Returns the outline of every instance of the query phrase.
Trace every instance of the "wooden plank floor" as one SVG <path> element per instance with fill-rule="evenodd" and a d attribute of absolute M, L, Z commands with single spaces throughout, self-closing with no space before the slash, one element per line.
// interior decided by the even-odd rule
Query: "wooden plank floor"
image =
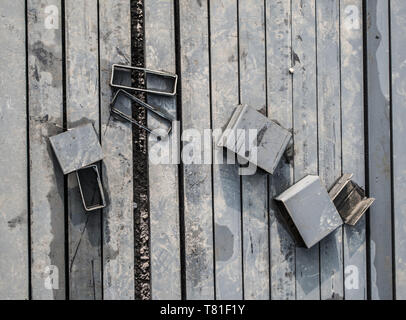
<path fill-rule="evenodd" d="M 145 18 L 145 67 L 178 73 L 178 96 L 168 97 L 147 94 L 147 102 L 164 108 L 177 119 L 170 137 L 162 140 L 151 134 L 147 142 L 150 161 L 148 166 L 150 223 L 151 299 L 253 299 L 272 300 L 345 299 L 352 300 L 406 298 L 406 252 L 405 147 L 403 143 L 406 101 L 406 62 L 404 34 L 406 30 L 406 4 L 399 0 L 291 0 L 215 0 L 144 0 Z M 113 92 L 109 84 L 112 63 L 128 64 L 131 59 L 131 29 L 130 0 L 2 0 L 0 4 L 0 35 L 4 44 L 0 51 L 0 299 L 135 299 L 134 238 L 133 163 L 132 125 L 110 117 L 109 106 Z M 272 198 L 308 174 L 319 174 L 328 188 L 344 173 L 353 173 L 355 181 L 376 198 L 375 204 L 357 226 L 340 228 L 310 250 L 296 247 L 282 220 Z M 293 132 L 293 138 L 273 176 L 258 170 L 253 174 L 235 164 L 225 164 L 229 154 L 215 144 L 237 104 L 247 104 Z M 99 135 L 104 154 L 100 170 L 107 198 L 107 208 L 88 214 L 83 210 L 75 175 L 64 177 L 50 147 L 48 137 L 90 121 Z M 148 126 L 159 127 L 159 119 L 148 113 Z M 155 77 L 146 78 L 147 87 L 159 85 Z M 205 146 L 203 152 L 195 152 L 195 145 Z M 153 159 L 164 159 L 166 163 L 154 163 Z"/>

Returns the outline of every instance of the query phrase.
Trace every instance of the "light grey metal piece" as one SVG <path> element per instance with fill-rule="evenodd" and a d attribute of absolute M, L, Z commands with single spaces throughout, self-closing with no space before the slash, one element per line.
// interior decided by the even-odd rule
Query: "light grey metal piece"
<path fill-rule="evenodd" d="M 103 154 L 99 139 L 94 129 L 93 125 L 89 123 L 85 125 L 77 127 L 52 137 L 50 137 L 50 141 L 61 168 L 64 174 L 67 174 L 94 163 L 99 161 L 103 158 Z"/>
<path fill-rule="evenodd" d="M 283 128 L 274 121 L 270 120 L 259 112 L 247 105 L 239 105 L 235 110 L 226 128 L 218 141 L 218 147 L 225 147 L 234 152 L 239 156 L 273 175 L 273 173 L 283 154 L 291 138 L 291 134 L 288 130 Z M 256 134 L 252 134 L 249 130 L 257 130 Z"/>
<path fill-rule="evenodd" d="M 86 211 L 91 211 L 103 208 L 106 206 L 105 198 L 103 188 L 100 177 L 99 171 L 97 165 L 91 165 L 80 169 L 76 171 L 76 175 L 79 188 L 83 204 Z M 101 200 L 94 204 L 89 202 L 93 202 L 96 200 Z M 94 187 L 97 186 L 97 188 Z"/>
<path fill-rule="evenodd" d="M 308 248 L 310 248 L 343 224 L 343 222 L 327 191 L 323 186 L 319 177 L 313 175 L 309 175 L 301 180 L 274 199 L 277 203 L 293 234 L 299 245 L 304 245 Z"/>
<path fill-rule="evenodd" d="M 112 67 L 111 79 L 110 84 L 112 87 L 129 90 L 146 92 L 148 93 L 168 96 L 172 96 L 176 95 L 176 92 L 178 77 L 176 74 L 163 71 L 152 70 L 150 69 L 117 64 L 113 64 Z M 153 82 L 159 85 L 155 88 L 140 88 L 127 86 L 122 83 L 115 83 L 116 77 L 116 73 L 119 68 L 128 72 L 132 72 L 134 71 L 143 72 L 146 78 L 150 78 L 152 77 L 156 78 L 160 78 L 160 81 Z"/>

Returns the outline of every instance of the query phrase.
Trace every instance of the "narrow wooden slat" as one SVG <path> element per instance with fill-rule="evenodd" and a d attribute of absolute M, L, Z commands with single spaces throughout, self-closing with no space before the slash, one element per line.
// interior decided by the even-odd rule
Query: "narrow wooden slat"
<path fill-rule="evenodd" d="M 242 177 L 243 249 L 244 299 L 265 300 L 269 299 L 269 258 L 268 235 L 267 190 L 267 175 L 263 172 L 258 170 L 256 174 Z M 266 85 L 265 62 L 265 29 L 264 0 L 259 0 L 253 1 L 239 1 L 239 43 L 240 65 L 240 95 L 242 104 L 247 104 L 266 115 Z"/>
<path fill-rule="evenodd" d="M 186 299 L 214 299 L 213 241 L 212 185 L 211 166 L 207 164 L 200 164 L 206 158 L 211 161 L 210 150 L 202 150 L 210 152 L 206 156 L 203 151 L 196 159 L 197 164 L 184 163 L 184 200 L 186 263 Z M 210 107 L 209 74 L 208 27 L 208 6 L 207 1 L 203 0 L 199 2 L 186 0 L 181 0 L 179 4 L 180 12 L 181 61 L 182 113 L 182 128 L 184 133 L 188 130 L 194 130 L 203 137 L 204 129 L 210 129 Z M 189 150 L 193 150 L 193 144 L 184 141 L 183 149 L 185 154 Z M 192 143 L 196 143 L 193 139 Z"/>
<path fill-rule="evenodd" d="M 342 173 L 354 173 L 353 181 L 365 188 L 365 165 L 364 124 L 363 51 L 362 0 L 341 0 L 340 6 L 341 60 L 341 88 L 342 110 Z M 367 298 L 366 270 L 366 251 L 365 216 L 354 227 L 344 226 L 343 242 L 344 248 L 344 267 L 345 279 L 344 284 L 345 300 L 363 300 Z"/>
<path fill-rule="evenodd" d="M 213 194 L 215 229 L 216 299 L 243 299 L 242 285 L 241 228 L 241 200 L 240 179 L 237 165 L 227 164 L 222 148 L 218 148 L 215 143 L 213 152 L 215 164 L 213 166 Z M 212 95 L 212 117 L 213 129 L 220 129 L 225 126 L 238 102 L 238 53 L 237 2 L 233 0 L 210 1 L 211 62 L 212 77 L 211 81 Z M 221 160 L 223 164 L 219 164 Z"/>
<path fill-rule="evenodd" d="M 309 1 L 293 0 L 292 5 L 292 48 L 294 73 L 293 78 L 293 105 L 294 137 L 294 180 L 296 182 L 308 175 L 318 173 L 317 140 L 317 103 L 316 38 L 315 25 L 316 21 L 315 10 L 315 1 Z M 318 300 L 320 295 L 319 250 L 319 245 L 316 245 L 310 249 L 300 248 L 296 248 L 296 298 L 299 300 Z"/>
<path fill-rule="evenodd" d="M 3 44 L 0 48 L 0 152 L 0 284 L 0 299 L 28 299 L 29 290 L 28 277 L 28 229 L 27 172 L 27 167 L 26 76 L 26 47 L 25 24 L 25 1 L 19 0 L 0 1 L 0 38 Z"/>
<path fill-rule="evenodd" d="M 66 109 L 67 127 L 71 128 L 91 122 L 98 133 L 99 131 L 99 77 L 98 54 L 98 25 L 97 4 L 96 0 L 87 1 L 83 0 L 76 1 L 68 0 L 65 3 L 66 74 Z M 75 173 L 68 176 L 68 199 L 69 253 L 69 299 L 101 299 L 101 227 L 100 210 L 89 213 L 86 212 L 83 206 Z"/>
<path fill-rule="evenodd" d="M 405 51 L 406 45 L 405 35 L 406 31 L 406 2 L 398 0 L 391 0 L 391 22 L 392 62 L 392 103 L 393 152 L 393 165 L 394 195 L 395 245 L 396 289 L 396 300 L 402 300 L 406 299 L 406 209 L 406 178 L 405 174 L 406 170 L 406 154 L 404 138 L 406 133 L 404 125 L 406 118 L 406 55 Z"/>
<path fill-rule="evenodd" d="M 65 261 L 64 188 L 64 177 L 50 147 L 48 137 L 55 135 L 62 132 L 63 118 L 62 46 L 61 7 L 61 0 L 31 0 L 27 2 L 28 24 L 29 122 L 30 156 L 30 190 L 31 212 L 31 276 L 32 298 L 36 300 L 41 299 L 65 299 Z M 51 270 L 56 273 L 53 266 L 57 268 L 58 278 L 54 278 L 55 283 L 52 287 L 44 285 L 50 275 Z"/>
<path fill-rule="evenodd" d="M 339 24 L 339 0 L 330 0 L 328 1 L 316 1 L 317 37 L 317 56 L 318 106 L 319 158 L 319 174 L 326 188 L 330 188 L 341 175 L 341 137 L 340 82 Z M 343 261 L 342 228 L 339 228 L 320 242 L 321 299 L 342 299 L 344 294 L 343 289 Z"/>
<path fill-rule="evenodd" d="M 108 203 L 102 213 L 103 217 L 103 285 L 104 299 L 108 300 L 115 299 L 134 299 L 134 236 L 133 213 L 132 127 L 130 123 L 113 120 L 110 115 L 109 105 L 112 97 L 112 91 L 109 85 L 112 63 L 129 64 L 131 60 L 131 41 L 130 2 L 126 0 L 117 0 L 113 1 L 99 1 L 100 64 L 101 110 L 101 140 L 104 156 L 102 167 L 102 177 Z"/>
<path fill-rule="evenodd" d="M 268 105 L 268 117 L 276 120 L 288 129 L 292 128 L 292 77 L 289 71 L 292 63 L 291 56 L 291 2 L 279 0 L 266 0 L 267 65 Z M 284 222 L 281 218 L 273 198 L 288 188 L 293 183 L 293 164 L 290 159 L 282 158 L 276 171 L 270 178 L 269 221 L 270 236 L 271 298 L 275 300 L 286 300 L 295 299 L 295 243 L 285 228 Z"/>
<path fill-rule="evenodd" d="M 179 212 L 179 197 L 178 166 L 174 164 L 156 164 L 149 162 L 149 192 L 151 235 L 151 291 L 152 299 L 181 299 L 180 251 Z M 145 53 L 146 67 L 154 69 L 161 69 L 176 73 L 174 10 L 174 1 L 168 0 L 145 0 L 144 4 L 145 10 Z M 153 135 L 149 136 L 148 145 L 149 155 L 155 147 L 164 150 L 171 149 L 174 156 L 179 147 L 176 138 L 178 134 L 176 127 L 171 135 L 173 139 L 160 141 L 158 146 L 156 139 Z M 176 118 L 176 99 L 158 96 L 148 95 L 148 102 L 165 109 Z M 152 127 L 160 127 L 156 120 L 148 113 L 148 125 Z M 147 86 L 154 85 L 151 80 L 147 78 Z"/>
<path fill-rule="evenodd" d="M 370 210 L 370 250 L 371 263 L 370 267 L 371 281 L 371 299 L 392 299 L 392 242 L 391 235 L 392 231 L 391 206 L 391 172 L 390 101 L 389 58 L 389 13 L 387 0 L 367 0 L 368 26 L 367 34 L 368 106 L 369 178 L 369 195 L 377 199 Z"/>

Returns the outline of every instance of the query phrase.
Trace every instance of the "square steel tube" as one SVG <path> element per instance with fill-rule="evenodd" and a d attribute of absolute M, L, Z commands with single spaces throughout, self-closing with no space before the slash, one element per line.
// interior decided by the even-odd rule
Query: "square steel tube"
<path fill-rule="evenodd" d="M 83 205 L 86 211 L 91 211 L 103 208 L 106 206 L 106 203 L 102 184 L 99 173 L 98 166 L 94 164 L 80 169 L 76 171 L 76 175 L 79 188 L 82 200 Z M 101 201 L 94 201 L 99 200 Z"/>
<path fill-rule="evenodd" d="M 163 71 L 152 70 L 150 69 L 117 64 L 113 64 L 112 67 L 111 78 L 110 83 L 111 87 L 128 90 L 135 91 L 139 91 L 159 95 L 172 96 L 176 95 L 178 76 L 175 74 Z M 141 88 L 133 87 L 126 85 L 122 83 L 117 83 L 116 73 L 119 72 L 120 69 L 129 72 L 136 71 L 144 73 L 145 77 L 151 76 L 152 77 L 158 77 L 161 79 L 160 83 L 162 84 L 161 88 Z"/>
<path fill-rule="evenodd" d="M 282 127 L 274 121 L 268 118 L 256 110 L 246 105 L 239 105 L 235 110 L 217 144 L 220 147 L 224 147 L 235 153 L 240 157 L 273 175 L 273 173 L 287 147 L 292 135 L 288 130 Z"/>
<path fill-rule="evenodd" d="M 282 215 L 287 222 L 291 232 L 299 245 L 303 244 L 309 249 L 344 223 L 326 189 L 322 184 L 319 176 L 309 175 L 301 180 L 274 199 L 277 203 Z"/>

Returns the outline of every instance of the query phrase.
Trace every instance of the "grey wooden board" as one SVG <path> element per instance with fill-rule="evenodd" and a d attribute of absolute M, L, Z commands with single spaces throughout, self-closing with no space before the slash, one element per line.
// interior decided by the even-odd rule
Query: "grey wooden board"
<path fill-rule="evenodd" d="M 154 164 L 149 162 L 149 186 L 151 254 L 151 293 L 152 299 L 181 299 L 180 245 L 179 220 L 179 197 L 178 166 L 174 164 Z M 170 72 L 176 72 L 175 43 L 175 31 L 174 2 L 167 0 L 144 0 L 145 12 L 145 53 L 146 67 L 153 69 L 163 69 Z M 172 140 L 163 140 L 157 145 L 156 137 L 149 135 L 148 146 L 150 156 L 155 149 L 170 150 L 171 155 L 175 157 L 179 148 L 177 141 L 179 128 L 175 126 L 171 135 Z M 148 95 L 148 102 L 165 109 L 176 118 L 176 100 L 172 97 L 164 97 Z M 157 119 L 148 113 L 148 125 L 158 127 Z M 155 84 L 147 78 L 147 87 Z"/>
<path fill-rule="evenodd" d="M 64 248 L 65 238 L 64 215 L 64 177 L 51 148 L 48 138 L 61 132 L 63 119 L 62 74 L 61 5 L 60 0 L 31 0 L 27 2 L 28 26 L 28 61 L 29 101 L 30 177 L 31 229 L 31 281 L 32 299 L 65 299 L 65 255 Z M 50 275 L 51 266 L 57 266 L 58 276 L 55 280 L 54 290 L 44 285 Z M 53 28 L 46 28 L 45 23 L 49 21 L 54 13 L 57 18 L 49 26 Z"/>
<path fill-rule="evenodd" d="M 242 206 L 243 248 L 244 300 L 269 300 L 269 259 L 267 193 L 267 176 L 264 172 L 257 170 L 256 174 L 242 176 Z M 239 1 L 239 48 L 240 70 L 240 95 L 242 104 L 246 103 L 266 115 L 266 98 L 265 37 L 265 9 L 263 0 L 254 1 Z"/>
<path fill-rule="evenodd" d="M 65 4 L 66 71 L 66 116 L 68 128 L 74 128 L 88 124 L 92 124 L 98 135 L 100 130 L 99 116 L 99 76 L 98 53 L 98 27 L 97 4 L 96 0 L 87 1 L 83 0 L 76 1 L 68 0 Z M 75 173 L 68 176 L 68 223 L 69 245 L 69 299 L 101 299 L 102 294 L 101 273 L 101 226 L 100 209 L 87 214 L 83 206 Z M 96 152 L 91 156 L 97 156 Z"/>
<path fill-rule="evenodd" d="M 364 188 L 365 182 L 364 105 L 363 70 L 363 41 L 362 0 L 341 0 L 340 6 L 341 62 L 341 88 L 342 110 L 342 172 L 355 174 L 352 180 Z M 344 297 L 348 300 L 363 300 L 367 298 L 366 252 L 365 216 L 353 227 L 345 225 L 343 234 L 344 258 Z"/>
<path fill-rule="evenodd" d="M 223 148 L 219 148 L 214 144 L 213 154 L 214 158 L 213 173 L 213 198 L 215 229 L 215 254 L 216 298 L 220 300 L 229 299 L 243 299 L 243 290 L 241 244 L 241 200 L 240 179 L 237 165 L 228 164 L 224 156 Z M 238 49 L 237 2 L 233 0 L 210 1 L 211 66 L 212 110 L 212 122 L 214 130 L 223 128 L 227 123 L 235 107 L 238 103 Z M 222 164 L 218 163 L 223 160 Z"/>
<path fill-rule="evenodd" d="M 309 174 L 318 174 L 317 109 L 317 85 L 316 58 L 315 1 L 309 1 L 293 0 L 292 5 L 292 49 L 294 74 L 293 77 L 293 116 L 294 138 L 294 179 L 295 183 Z M 312 249 L 296 248 L 296 299 L 301 300 L 318 300 L 320 295 L 319 251 L 319 245 L 315 245 Z"/>
<path fill-rule="evenodd" d="M 283 126 L 288 129 L 292 128 L 292 78 L 289 72 L 291 65 L 291 1 L 275 0 L 267 0 L 266 5 L 266 25 L 267 83 L 268 105 L 268 117 L 276 120 Z M 285 227 L 284 222 L 281 218 L 273 198 L 289 187 L 293 181 L 293 164 L 290 160 L 283 157 L 276 171 L 269 179 L 269 211 L 270 255 L 271 299 L 276 300 L 288 300 L 295 299 L 295 244 Z"/>
<path fill-rule="evenodd" d="M 202 139 L 190 136 L 191 141 L 183 143 L 184 181 L 184 209 L 185 231 L 186 273 L 186 299 L 214 299 L 213 229 L 212 192 L 212 179 L 210 163 L 204 164 L 205 159 L 211 160 L 211 140 L 208 147 L 197 154 L 196 149 L 202 146 Z M 182 73 L 181 81 L 182 93 L 182 124 L 183 134 L 188 130 L 196 130 L 194 134 L 199 134 L 202 138 L 205 129 L 210 129 L 210 112 L 208 26 L 208 5 L 206 0 L 198 1 L 181 0 L 179 4 L 180 12 L 181 67 Z M 198 157 L 186 160 L 187 155 L 190 152 Z"/>
<path fill-rule="evenodd" d="M 5 45 L 0 46 L 0 155 L 0 250 L 0 299 L 28 299 L 29 290 L 28 285 L 28 234 L 27 163 L 26 72 L 25 1 L 19 0 L 0 1 L 0 37 Z"/>
<path fill-rule="evenodd" d="M 376 198 L 374 205 L 370 208 L 370 252 L 371 262 L 370 266 L 371 282 L 371 299 L 392 299 L 392 223 L 391 212 L 392 208 L 391 199 L 391 164 L 390 109 L 389 48 L 389 13 L 387 0 L 368 0 L 367 5 L 368 19 L 367 42 L 367 49 L 368 63 L 367 67 L 368 79 L 368 102 L 369 182 L 370 180 L 369 191 L 370 196 Z"/>
<path fill-rule="evenodd" d="M 406 118 L 406 56 L 405 52 L 406 44 L 405 38 L 406 28 L 406 2 L 398 0 L 391 0 L 391 22 L 392 62 L 392 110 L 393 114 L 392 118 L 393 142 L 393 166 L 394 202 L 395 248 L 396 300 L 402 300 L 406 299 L 406 240 L 405 236 L 406 232 L 406 178 L 405 174 L 406 170 L 406 157 L 404 137 L 406 132 L 404 125 Z"/>
<path fill-rule="evenodd" d="M 340 63 L 339 40 L 339 0 L 316 1 L 317 41 L 317 55 L 318 109 L 319 174 L 326 188 L 330 188 L 341 175 L 341 126 L 340 93 Z M 320 242 L 320 263 L 321 299 L 342 299 L 344 294 L 343 289 L 343 260 L 342 229 L 341 227 Z"/>
<path fill-rule="evenodd" d="M 111 65 L 115 63 L 120 64 L 129 64 L 131 59 L 131 41 L 130 2 L 125 0 L 99 1 L 100 67 L 101 113 L 101 140 L 104 156 L 101 173 L 107 199 L 107 206 L 102 212 L 103 230 L 102 234 L 103 242 L 103 298 L 107 300 L 118 299 L 130 300 L 134 299 L 134 243 L 133 198 L 133 184 L 132 127 L 130 123 L 115 120 L 111 118 L 109 105 L 112 97 L 112 91 L 109 85 L 110 79 Z"/>

